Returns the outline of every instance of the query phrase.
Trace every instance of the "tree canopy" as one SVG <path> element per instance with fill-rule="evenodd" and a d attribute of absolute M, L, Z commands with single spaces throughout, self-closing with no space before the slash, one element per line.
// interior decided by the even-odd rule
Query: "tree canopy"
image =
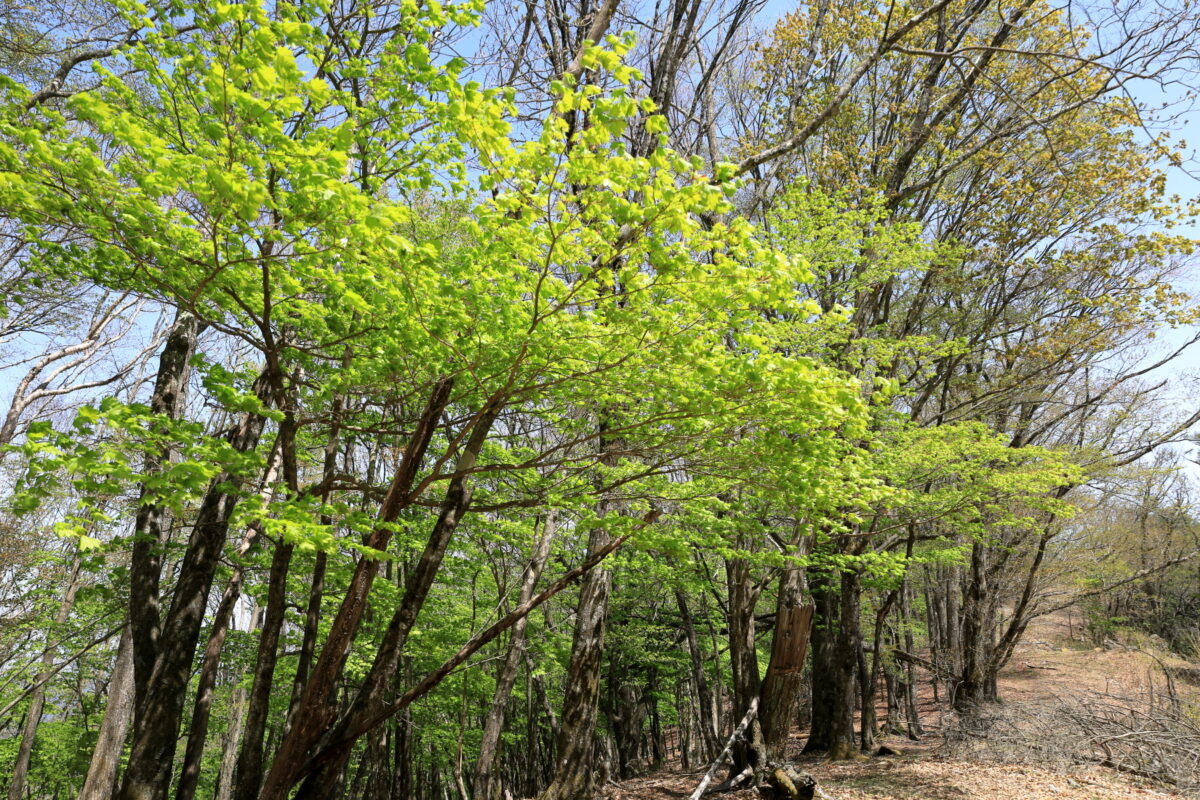
<path fill-rule="evenodd" d="M 0 45 L 0 205 L 6 249 L 0 270 L 0 373 L 7 382 L 0 530 L 0 762 L 10 767 L 9 798 L 419 798 L 585 800 L 605 773 L 622 778 L 674 757 L 708 763 L 741 719 L 760 715 L 731 757 L 734 783 L 782 757 L 799 707 L 809 707 L 807 748 L 843 758 L 874 745 L 877 692 L 886 693 L 888 727 L 918 735 L 913 650 L 928 647 L 928 676 L 961 714 L 996 698 L 996 678 L 1033 616 L 1056 609 L 1050 591 L 1135 606 L 1116 590 L 1133 582 L 1170 604 L 1187 603 L 1171 572 L 1198 552 L 1187 500 L 1155 496 L 1152 475 L 1185 483 L 1166 447 L 1189 436 L 1200 410 L 1153 403 L 1179 353 L 1143 355 L 1155 333 L 1194 326 L 1197 308 L 1184 289 L 1194 243 L 1175 229 L 1191 209 L 1166 194 L 1164 172 L 1181 157 L 1129 91 L 1133 77 L 1177 80 L 1189 62 L 1188 13 L 1131 6 L 1090 21 L 1039 2 L 800 5 L 762 31 L 755 3 L 586 4 L 349 0 L 105 2 L 58 5 L 52 30 L 12 6 Z M 1140 619 L 1186 645 L 1188 628 L 1138 604 Z M 1121 549 L 1119 566 L 1087 557 L 1096 537 Z M 1116 486 L 1141 487 L 1142 512 L 1118 502 Z"/>

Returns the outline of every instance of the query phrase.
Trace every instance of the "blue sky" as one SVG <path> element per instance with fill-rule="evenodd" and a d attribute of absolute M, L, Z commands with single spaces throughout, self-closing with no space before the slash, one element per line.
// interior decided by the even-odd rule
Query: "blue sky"
<path fill-rule="evenodd" d="M 1163 164 L 1168 176 L 1168 188 L 1171 193 L 1179 195 L 1184 201 L 1195 200 L 1200 194 L 1200 161 L 1197 157 L 1197 147 L 1200 143 L 1200 119 L 1193 111 L 1193 101 L 1189 93 L 1189 87 L 1178 81 L 1162 86 L 1152 81 L 1142 80 L 1130 84 L 1129 91 L 1133 98 L 1152 107 L 1167 106 L 1163 114 L 1171 119 L 1165 126 L 1175 141 L 1186 140 L 1188 157 L 1181 168 Z M 759 27 L 768 27 L 773 21 L 797 4 L 785 0 L 767 0 L 759 17 Z M 1169 369 L 1172 376 L 1178 377 L 1191 373 L 1200 373 L 1200 347 L 1182 357 Z M 1156 350 L 1164 350 L 1175 347 L 1192 335 L 1193 330 L 1163 331 L 1157 341 Z M 7 403 L 15 377 L 12 370 L 1 370 L 0 375 L 0 408 L 7 409 Z M 1181 287 L 1200 296 L 1200 274 L 1193 270 Z M 1180 398 L 1180 403 L 1199 403 L 1200 391 L 1187 390 Z M 1194 237 L 1200 236 L 1200 227 L 1194 222 L 1177 232 Z"/>

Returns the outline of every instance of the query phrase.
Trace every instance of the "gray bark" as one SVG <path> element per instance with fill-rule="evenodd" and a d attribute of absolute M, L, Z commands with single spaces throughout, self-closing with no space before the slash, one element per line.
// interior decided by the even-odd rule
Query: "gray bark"
<path fill-rule="evenodd" d="M 107 701 L 97 743 L 93 751 L 87 775 L 78 800 L 110 800 L 116 791 L 119 763 L 134 705 L 133 645 L 130 627 L 126 625 L 122 632 L 118 645 L 115 666 L 109 682 Z"/>

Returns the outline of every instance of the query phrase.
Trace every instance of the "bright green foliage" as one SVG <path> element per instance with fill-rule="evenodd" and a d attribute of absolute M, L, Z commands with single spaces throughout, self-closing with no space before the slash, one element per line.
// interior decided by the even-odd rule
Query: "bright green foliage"
<path fill-rule="evenodd" d="M 428 674 L 510 607 L 548 509 L 559 515 L 547 578 L 580 561 L 595 530 L 620 537 L 660 512 L 610 563 L 616 577 L 606 669 L 605 724 L 671 697 L 694 667 L 678 636 L 677 586 L 708 638 L 699 645 L 714 686 L 724 686 L 729 658 L 714 634 L 738 612 L 708 597 L 727 564 L 752 565 L 760 593 L 778 568 L 803 566 L 828 584 L 843 573 L 884 594 L 900 586 L 914 564 L 956 564 L 973 546 L 1070 516 L 1061 491 L 1085 479 L 1080 457 L 1023 442 L 1010 426 L 979 417 L 933 420 L 924 405 L 937 391 L 937 370 L 1002 346 L 975 340 L 971 315 L 908 287 L 971 288 L 981 251 L 903 219 L 867 181 L 833 193 L 798 180 L 771 202 L 760 230 L 737 212 L 734 167 L 672 150 L 668 118 L 637 93 L 630 34 L 585 46 L 582 76 L 551 83 L 552 108 L 533 120 L 514 91 L 478 86 L 466 61 L 442 54 L 443 34 L 477 22 L 483 2 L 403 2 L 388 12 L 387 38 L 366 43 L 351 26 L 331 31 L 322 1 L 220 3 L 180 0 L 154 10 L 123 0 L 113 6 L 140 33 L 94 70 L 95 88 L 27 110 L 30 92 L 9 80 L 0 84 L 0 208 L 29 241 L 33 280 L 76 281 L 192 313 L 203 324 L 182 420 L 112 397 L 75 409 L 72 422 L 33 425 L 17 446 L 23 472 L 7 509 L 84 562 L 81 606 L 105 618 L 127 603 L 129 522 L 142 504 L 160 505 L 169 523 L 162 554 L 169 570 L 180 564 L 201 498 L 225 486 L 236 500 L 214 593 L 237 573 L 242 595 L 265 607 L 274 546 L 292 558 L 283 593 L 283 643 L 266 716 L 274 736 L 285 728 L 314 571 L 327 568 L 317 627 L 318 652 L 359 563 L 382 562 L 338 685 L 348 692 L 367 676 L 459 464 L 468 462 L 470 502 L 403 653 L 393 695 Z M 460 775 L 482 739 L 473 721 L 490 705 L 503 637 L 404 714 L 409 745 L 432 770 Z M 534 706 L 560 703 L 578 592 L 571 587 L 529 619 L 530 656 L 509 705 L 527 716 L 526 742 L 553 739 Z M 435 386 L 453 385 L 399 516 L 380 524 L 379 506 Z M 1105 250 L 1056 252 L 1041 267 L 1055 282 L 1079 268 L 1182 254 L 1189 245 L 1168 237 L 1111 240 Z M 224 647 L 209 740 L 225 735 L 257 653 L 254 631 L 232 630 Z M 1153 296 L 1126 312 L 1102 292 L 1070 295 L 1128 330 L 1145 320 L 1188 321 L 1181 298 L 1155 275 L 1137 286 Z M 34 774 L 77 774 L 89 732 L 55 718 L 39 737 Z M 1097 330 L 1074 315 L 1022 353 L 1031 371 Z M 246 419 L 264 422 L 260 446 L 240 453 L 228 432 Z M 221 748 L 205 751 L 200 792 L 212 793 Z M 861 119 L 852 107 L 829 124 L 853 143 Z M 494 414 L 476 462 L 463 461 L 467 441 Z M 378 529 L 393 534 L 385 551 L 363 544 Z"/>
<path fill-rule="evenodd" d="M 253 413 L 267 418 L 269 443 L 246 455 L 189 417 L 176 422 L 114 399 L 80 411 L 69 434 L 41 425 L 21 445 L 29 465 L 15 511 L 28 512 L 62 491 L 76 499 L 57 529 L 84 548 L 105 547 L 117 564 L 124 543 L 110 501 L 139 495 L 184 520 L 213 481 L 244 481 L 233 530 L 259 524 L 264 537 L 298 545 L 294 571 L 320 551 L 330 557 L 329 585 L 340 586 L 359 555 L 403 564 L 426 537 L 432 518 L 418 507 L 401 514 L 390 553 L 367 551 L 360 537 L 375 526 L 373 496 L 352 482 L 327 494 L 310 491 L 338 408 L 337 432 L 377 464 L 391 464 L 427 388 L 448 375 L 455 378 L 450 423 L 436 433 L 419 491 L 434 495 L 475 415 L 488 403 L 505 414 L 481 454 L 476 502 L 484 507 L 533 502 L 560 509 L 564 519 L 560 549 L 571 554 L 597 524 L 621 535 L 653 504 L 667 514 L 639 539 L 641 549 L 687 557 L 685 541 L 712 512 L 713 498 L 751 480 L 726 468 L 752 459 L 776 487 L 836 508 L 844 485 L 827 477 L 865 427 L 859 384 L 813 358 L 826 323 L 796 289 L 812 277 L 804 259 L 774 251 L 732 208 L 733 185 L 714 181 L 702 161 L 669 150 L 665 136 L 646 154 L 630 153 L 624 135 L 636 125 L 661 135 L 665 121 L 627 86 L 637 75 L 621 62 L 633 39 L 615 36 L 585 52 L 584 67 L 609 74 L 613 89 L 566 81 L 554 85 L 555 106 L 531 137 L 513 136 L 514 97 L 463 80 L 464 62 L 431 58 L 429 44 L 438 26 L 471 21 L 477 5 L 411 4 L 399 15 L 394 37 L 366 58 L 322 29 L 316 6 L 193 3 L 151 20 L 132 3 L 122 10 L 143 33 L 99 73 L 100 87 L 73 96 L 61 111 L 43 105 L 26 112 L 27 92 L 7 84 L 0 124 L 0 205 L 22 222 L 35 246 L 30 262 L 42 273 L 86 281 L 192 311 L 209 328 L 197 357 L 200 397 L 231 419 Z M 453 552 L 410 644 L 412 676 L 431 670 L 489 617 L 473 597 L 509 591 L 480 569 L 478 558 L 495 546 L 527 546 L 528 519 L 482 517 L 467 523 L 463 550 Z M 460 746 L 446 731 L 468 697 L 472 708 L 486 705 L 490 684 L 479 671 L 466 673 L 417 710 L 423 744 L 444 755 Z M 299 487 L 260 492 L 256 478 L 268 465 L 271 434 L 291 418 L 298 424 Z M 399 579 L 375 582 L 372 616 L 345 668 L 346 680 L 361 680 L 373 658 L 371 643 L 400 594 Z M 627 455 L 601 465 L 595 438 L 602 421 Z M 602 518 L 596 508 L 597 485 L 622 498 L 623 513 Z M 143 475 L 147 456 L 174 452 L 165 469 Z M 280 692 L 269 714 L 281 726 L 288 694 Z M 239 563 L 265 568 L 269 553 L 254 550 Z M 235 368 L 222 356 L 216 342 L 239 347 Z M 471 605 L 447 587 L 472 584 Z M 276 685 L 287 686 L 292 661 L 277 669 Z M 64 239 L 42 234 L 61 225 L 74 234 Z M 514 435 L 521 428 L 549 432 L 540 438 Z M 267 602 L 261 582 L 247 593 Z M 678 480 L 685 463 L 697 478 Z M 261 369 L 269 388 L 252 386 Z M 304 596 L 302 572 L 291 593 Z"/>
<path fill-rule="evenodd" d="M 152 26 L 122 57 L 144 75 L 145 86 L 134 87 L 111 73 L 97 90 L 72 97 L 69 116 L 49 110 L 18 114 L 24 95 L 11 86 L 1 159 L 0 202 L 31 225 L 67 224 L 85 235 L 80 244 L 43 244 L 36 257 L 42 269 L 185 305 L 217 329 L 256 348 L 314 410 L 341 392 L 382 400 L 399 386 L 401 397 L 441 375 L 461 373 L 458 401 L 469 407 L 491 395 L 555 426 L 564 438 L 591 436 L 589 408 L 622 407 L 630 446 L 685 453 L 730 427 L 753 424 L 758 449 L 788 442 L 771 461 L 819 493 L 820 465 L 840 456 L 833 430 L 852 435 L 857 389 L 812 359 L 781 351 L 770 343 L 801 335 L 777 319 L 809 318 L 814 310 L 794 293 L 809 274 L 802 261 L 764 248 L 744 220 L 729 218 L 728 187 L 713 184 L 699 163 L 660 146 L 644 158 L 628 154 L 620 135 L 649 108 L 626 91 L 560 84 L 557 107 L 536 138 L 520 143 L 509 138 L 510 99 L 459 80 L 462 63 L 431 64 L 422 45 L 432 27 L 470 14 L 471 7 L 411 9 L 397 38 L 369 65 L 346 61 L 303 9 L 287 7 L 274 17 L 257 5 L 201 6 L 192 10 L 203 35 L 175 36 L 168 25 Z M 95 413 L 117 434 L 108 450 L 33 436 L 26 448 L 42 462 L 28 481 L 65 469 L 80 490 L 113 492 L 138 480 L 138 449 L 183 447 L 179 461 L 147 484 L 181 510 L 221 469 L 242 472 L 262 462 L 237 457 L 191 424 L 146 420 L 144 408 L 119 409 L 111 400 L 101 412 L 83 411 L 76 428 L 87 435 Z M 329 551 L 335 544 L 311 498 L 299 497 L 266 510 L 244 503 L 242 519 L 268 518 L 267 533 Z M 230 413 L 262 407 L 235 376 L 212 364 L 205 372 L 206 393 Z M 632 40 L 610 37 L 607 47 L 589 50 L 588 65 L 616 71 Z M 369 82 L 357 96 L 333 90 L 321 74 L 337 70 Z M 537 453 L 492 449 L 487 458 L 514 470 L 534 464 Z M 567 113 L 588 114 L 589 126 L 568 136 Z M 369 525 L 342 506 L 343 524 Z M 702 216 L 728 219 L 707 227 Z"/>

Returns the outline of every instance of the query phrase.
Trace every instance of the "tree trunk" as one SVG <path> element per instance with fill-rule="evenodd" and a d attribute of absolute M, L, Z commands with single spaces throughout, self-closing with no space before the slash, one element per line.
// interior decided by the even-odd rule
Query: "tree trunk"
<path fill-rule="evenodd" d="M 499 796 L 500 782 L 497 772 L 500 739 L 510 698 L 526 649 L 526 632 L 527 618 L 523 618 L 513 626 L 508 653 L 497 678 L 492 703 L 485 721 L 472 786 L 474 800 L 495 800 Z M 533 597 L 534 589 L 546 562 L 557 527 L 557 511 L 551 508 L 543 521 L 541 534 L 537 540 L 521 586 L 518 605 L 526 603 Z"/>
<path fill-rule="evenodd" d="M 726 566 L 729 596 L 728 621 L 731 666 L 733 677 L 733 709 L 735 718 L 744 718 L 752 705 L 757 706 L 761 690 L 755 634 L 755 613 L 759 591 L 754 584 L 750 563 L 745 559 L 729 559 Z M 737 775 L 747 767 L 756 767 L 762 750 L 762 732 L 756 717 L 749 727 L 747 736 L 734 744 L 731 774 Z"/>
<path fill-rule="evenodd" d="M 213 578 L 227 535 L 230 518 L 238 502 L 238 491 L 243 482 L 242 476 L 222 473 L 212 483 L 201 505 L 180 567 L 173 600 L 160 636 L 157 656 L 143 702 L 120 795 L 121 800 L 165 800 L 169 787 L 177 738 L 194 656 Z M 245 453 L 257 447 L 266 418 L 258 413 L 246 413 L 227 438 L 236 452 Z M 254 388 L 265 404 L 269 396 L 265 380 L 261 376 Z"/>
<path fill-rule="evenodd" d="M 393 800 L 409 800 L 414 797 L 412 775 L 413 734 L 412 729 L 411 713 L 407 709 L 394 720 L 395 737 L 396 742 L 394 756 L 393 789 L 392 794 Z M 405 689 L 412 685 L 411 662 L 407 656 L 403 661 L 399 684 Z"/>
<path fill-rule="evenodd" d="M 130 619 L 133 648 L 135 695 L 138 699 L 138 717 L 140 721 L 142 703 L 148 698 L 151 678 L 158 652 L 160 629 L 159 587 L 164 536 L 161 505 L 153 501 L 141 503 L 135 519 L 130 566 Z M 180 418 L 186 397 L 189 364 L 203 326 L 191 312 L 179 309 L 163 346 L 150 404 L 151 412 L 173 419 Z M 147 476 L 157 474 L 170 457 L 169 451 L 145 455 L 143 470 Z"/>
<path fill-rule="evenodd" d="M 175 800 L 192 800 L 197 787 L 208 730 L 217 675 L 221 656 L 235 606 L 240 597 L 244 573 L 243 567 L 238 566 L 229 580 L 213 621 L 201 666 L 188 735 L 188 741 L 180 779 Z M 277 446 L 273 451 L 263 483 L 264 487 L 261 496 L 268 503 L 273 497 L 272 485 L 279 463 L 281 451 Z M 259 534 L 257 523 L 249 527 L 238 548 L 238 557 L 247 554 Z"/>
<path fill-rule="evenodd" d="M 838 610 L 837 595 L 832 585 L 832 577 L 822 575 L 814 584 L 812 591 L 814 600 L 814 622 L 811 635 L 812 664 L 811 683 L 811 717 L 810 732 L 803 753 L 824 752 L 830 748 L 833 738 L 833 716 L 835 689 L 836 633 L 838 622 Z"/>
<path fill-rule="evenodd" d="M 234 800 L 254 800 L 262 781 L 263 765 L 263 748 L 275 667 L 278 656 L 278 643 L 283 624 L 287 598 L 287 579 L 294 546 L 281 541 L 275 545 L 270 572 L 265 616 L 259 638 L 252 686 L 250 693 L 235 776 Z"/>
<path fill-rule="evenodd" d="M 118 645 L 115 665 L 109 682 L 107 702 L 96 745 L 93 751 L 87 775 L 78 800 L 110 800 L 116 792 L 119 765 L 128 727 L 133 714 L 134 698 L 133 647 L 130 626 L 126 625 L 122 632 Z"/>
<path fill-rule="evenodd" d="M 677 587 L 674 592 L 688 646 L 692 675 L 692 680 L 697 696 L 697 716 L 700 732 L 700 759 L 708 764 L 719 753 L 720 743 L 717 720 L 713 716 L 715 705 L 704 668 L 705 659 L 700 648 L 693 619 L 682 590 Z"/>
<path fill-rule="evenodd" d="M 535 666 L 527 651 L 524 655 L 527 672 L 530 676 L 542 710 L 546 717 L 552 740 L 557 741 L 561 730 L 558 719 L 553 706 L 550 702 L 546 689 L 544 675 L 536 673 Z"/>
<path fill-rule="evenodd" d="M 176 800 L 193 800 L 198 783 L 204 748 L 206 740 L 219 663 L 232 613 L 240 594 L 243 570 L 239 567 L 229 581 L 213 621 L 200 670 L 182 771 L 176 793 Z"/>
<path fill-rule="evenodd" d="M 254 800 L 262 781 L 264 740 L 269 712 L 275 669 L 278 657 L 278 646 L 287 607 L 287 580 L 294 549 L 294 544 L 281 540 L 275 543 L 269 574 L 267 599 L 263 623 L 259 635 L 254 671 L 235 774 L 234 799 L 239 800 Z M 294 497 L 299 490 L 299 481 L 295 447 L 296 424 L 290 409 L 280 427 L 277 450 L 284 474 L 284 482 L 290 496 Z"/>
<path fill-rule="evenodd" d="M 301 644 L 293 680 L 292 692 L 284 735 L 290 730 L 297 708 L 306 686 L 316 652 L 327 565 L 327 554 L 323 551 L 319 551 L 314 558 L 314 565 L 310 575 L 309 594 L 305 614 Z M 323 524 L 330 524 L 327 519 L 323 518 Z"/>
<path fill-rule="evenodd" d="M 859 574 L 851 569 L 842 572 L 838 635 L 836 641 L 836 653 L 833 659 L 833 691 L 831 715 L 831 738 L 828 751 L 830 760 L 852 759 L 858 755 L 858 744 L 854 727 L 854 713 L 857 705 L 856 684 L 859 651 L 862 645 L 859 623 L 860 591 Z"/>
<path fill-rule="evenodd" d="M 859 745 L 862 752 L 871 752 L 875 746 L 875 737 L 877 729 L 877 715 L 875 707 L 875 702 L 877 678 L 871 677 L 876 673 L 868 669 L 864 645 L 860 637 L 856 657 L 858 676 L 860 723 Z"/>
<path fill-rule="evenodd" d="M 404 646 L 437 575 L 451 540 L 469 505 L 472 492 L 468 474 L 474 467 L 500 409 L 499 403 L 490 403 L 479 416 L 456 463 L 454 476 L 449 480 L 439 514 L 416 566 L 406 581 L 404 594 L 393 614 L 368 674 L 350 706 L 330 733 L 327 741 L 338 744 L 336 752 L 328 749 L 323 752 L 320 766 L 308 774 L 296 796 L 297 800 L 334 800 L 338 793 L 339 778 L 351 753 L 353 742 L 347 739 L 347 734 L 381 711 L 387 704 L 388 691 L 399 665 Z"/>
<path fill-rule="evenodd" d="M 310 586 L 301 644 L 293 680 L 291 699 L 284 728 L 284 737 L 289 732 L 309 677 L 316 650 L 327 563 L 327 553 L 322 550 L 317 552 L 310 578 Z M 344 404 L 343 398 L 338 394 L 331 403 L 331 426 L 324 448 L 322 474 L 322 481 L 332 481 L 337 471 L 338 448 L 341 437 L 341 421 Z M 367 474 L 368 483 L 374 480 L 374 459 L 370 458 Z M 322 526 L 331 526 L 333 521 L 331 516 L 323 514 L 320 519 Z M 331 492 L 327 488 L 322 496 L 322 502 L 328 505 Z M 343 368 L 349 367 L 349 353 L 343 359 Z"/>
<path fill-rule="evenodd" d="M 973 546 L 970 571 L 962 609 L 961 673 L 953 695 L 953 705 L 959 712 L 970 713 L 986 700 L 995 699 L 993 694 L 990 698 L 987 666 L 991 658 L 994 612 L 994 603 L 988 547 L 978 542 Z"/>
<path fill-rule="evenodd" d="M 50 678 L 55 656 L 54 648 L 48 647 L 42 657 L 40 670 L 36 675 L 25 720 L 8 790 L 8 800 L 23 800 L 36 732 L 41 720 L 46 694 L 46 685 Z M 61 630 L 68 618 L 79 588 L 80 559 L 77 555 L 73 562 L 67 589 L 55 618 L 55 630 Z"/>
<path fill-rule="evenodd" d="M 241 686 L 234 688 L 232 699 L 231 697 L 229 727 L 226 734 L 221 765 L 218 777 L 216 794 L 214 800 L 231 800 L 235 789 L 234 778 L 244 723 L 247 701 L 247 690 Z"/>
<path fill-rule="evenodd" d="M 365 787 L 360 797 L 364 800 L 388 800 L 389 756 L 387 741 L 387 736 L 390 726 L 383 726 L 369 733 L 363 759 L 363 768 L 366 774 Z"/>
<path fill-rule="evenodd" d="M 885 624 L 888 615 L 898 599 L 906 590 L 906 579 L 902 579 L 900 585 L 890 592 L 876 613 L 869 672 L 864 662 L 860 665 L 861 697 L 861 747 L 863 751 L 873 750 L 877 723 L 875 708 L 876 693 L 882 667 Z M 894 705 L 895 697 L 893 689 L 893 683 L 889 678 L 888 685 L 888 727 L 894 726 L 898 716 L 892 713 L 893 706 L 898 709 L 898 703 Z M 913 546 L 915 542 L 915 529 L 911 528 L 906 550 L 906 559 L 911 558 Z"/>
<path fill-rule="evenodd" d="M 609 719 L 608 729 L 616 749 L 616 776 L 620 781 L 637 775 L 639 770 L 642 730 L 648 710 L 643 700 L 643 693 L 623 664 L 610 658 L 607 681 L 608 693 L 606 712 Z"/>
<path fill-rule="evenodd" d="M 647 702 L 649 706 L 650 721 L 649 756 L 652 770 L 660 767 L 665 758 L 666 747 L 659 709 L 659 696 L 658 669 L 656 665 L 651 665 L 648 670 L 647 691 Z"/>
<path fill-rule="evenodd" d="M 593 766 L 606 616 L 612 581 L 612 572 L 604 566 L 591 570 L 584 578 L 581 587 L 556 751 L 557 755 L 554 776 L 549 786 L 539 795 L 539 800 L 592 800 L 595 777 Z M 610 543 L 610 536 L 603 527 L 594 527 L 589 535 L 588 552 L 589 556 Z"/>
<path fill-rule="evenodd" d="M 584 575 L 581 583 L 573 639 L 557 740 L 555 770 L 550 783 L 537 800 L 591 800 L 595 787 L 594 752 L 608 603 L 612 585 L 612 574 L 605 564 L 601 563 Z M 588 560 L 614 542 L 602 521 L 604 516 L 615 511 L 611 498 L 603 497 L 597 504 L 597 516 L 602 522 L 590 530 L 587 551 Z M 608 425 L 602 414 L 599 429 L 600 461 L 607 467 L 616 466 L 617 458 L 610 453 L 618 444 L 607 436 Z"/>
<path fill-rule="evenodd" d="M 790 567 L 780 574 L 771 657 L 762 688 L 759 717 L 762 725 L 765 756 L 770 761 L 785 761 L 788 738 L 803 684 L 803 673 L 814 608 L 812 604 L 805 604 L 805 577 L 803 567 Z"/>
<path fill-rule="evenodd" d="M 380 566 L 380 560 L 364 557 L 360 558 L 321 652 L 292 716 L 291 728 L 283 739 L 260 793 L 260 800 L 284 800 L 313 748 L 333 723 L 337 712 L 331 701 L 334 689 L 359 628 L 372 584 Z M 379 524 L 366 539 L 365 545 L 375 550 L 385 550 L 392 536 L 391 524 L 398 518 L 399 513 L 416 499 L 412 494 L 415 479 L 442 413 L 449 402 L 453 383 L 452 379 L 443 379 L 435 385 L 411 437 L 379 512 Z"/>

